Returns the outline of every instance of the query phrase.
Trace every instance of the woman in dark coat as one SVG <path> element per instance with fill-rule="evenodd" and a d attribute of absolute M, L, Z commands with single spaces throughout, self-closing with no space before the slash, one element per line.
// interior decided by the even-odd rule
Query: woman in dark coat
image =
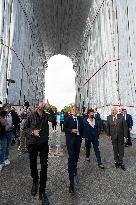
<path fill-rule="evenodd" d="M 84 127 L 85 146 L 86 148 L 86 160 L 90 162 L 90 154 L 91 144 L 93 144 L 93 146 L 94 150 L 98 165 L 99 168 L 104 169 L 104 167 L 101 161 L 101 159 L 99 147 L 99 137 L 100 131 L 99 124 L 95 118 L 94 115 L 94 111 L 93 109 L 89 109 L 87 113 L 87 117 L 85 117 L 83 121 Z"/>

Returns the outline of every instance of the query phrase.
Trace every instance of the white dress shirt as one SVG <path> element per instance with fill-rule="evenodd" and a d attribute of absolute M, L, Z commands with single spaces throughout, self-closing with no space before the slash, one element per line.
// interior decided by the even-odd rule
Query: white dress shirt
<path fill-rule="evenodd" d="M 77 123 L 77 128 L 78 132 L 77 130 L 77 135 L 79 135 L 78 122 L 77 116 L 75 116 L 73 115 L 74 122 L 75 120 Z"/>

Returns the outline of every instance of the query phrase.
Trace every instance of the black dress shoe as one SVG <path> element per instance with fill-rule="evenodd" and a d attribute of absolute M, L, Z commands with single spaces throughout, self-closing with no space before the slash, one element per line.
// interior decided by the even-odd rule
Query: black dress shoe
<path fill-rule="evenodd" d="M 74 185 L 72 184 L 70 184 L 69 189 L 69 193 L 74 193 Z"/>
<path fill-rule="evenodd" d="M 124 165 L 122 164 L 120 164 L 121 169 L 124 171 L 126 171 L 126 169 Z"/>
<path fill-rule="evenodd" d="M 49 205 L 48 197 L 47 196 L 45 192 L 40 193 L 39 191 L 39 200 L 43 201 L 42 202 L 42 205 Z"/>
<path fill-rule="evenodd" d="M 33 183 L 31 191 L 31 195 L 34 196 L 37 194 L 38 186 L 38 182 L 33 182 Z"/>
<path fill-rule="evenodd" d="M 115 167 L 118 168 L 119 168 L 119 163 L 117 162 L 115 162 Z"/>
<path fill-rule="evenodd" d="M 11 146 L 14 146 L 16 143 L 15 139 L 13 139 L 11 143 Z"/>
<path fill-rule="evenodd" d="M 105 169 L 104 165 L 102 164 L 98 164 L 98 167 L 101 169 Z"/>
<path fill-rule="evenodd" d="M 132 146 L 132 143 L 129 143 L 128 146 Z"/>

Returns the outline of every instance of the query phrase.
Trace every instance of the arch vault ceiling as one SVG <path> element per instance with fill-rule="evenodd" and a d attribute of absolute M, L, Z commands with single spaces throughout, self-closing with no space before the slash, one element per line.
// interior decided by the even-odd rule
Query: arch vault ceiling
<path fill-rule="evenodd" d="M 44 0 L 36 1 L 38 0 L 33 0 L 33 8 L 34 16 L 36 19 L 40 37 L 42 41 L 45 53 L 47 60 L 53 55 L 57 54 L 61 54 L 65 55 L 69 57 L 74 61 L 75 61 L 75 56 L 80 48 L 81 43 L 83 40 L 83 36 L 85 31 L 86 23 L 87 18 L 91 7 L 92 1 L 93 0 Z"/>

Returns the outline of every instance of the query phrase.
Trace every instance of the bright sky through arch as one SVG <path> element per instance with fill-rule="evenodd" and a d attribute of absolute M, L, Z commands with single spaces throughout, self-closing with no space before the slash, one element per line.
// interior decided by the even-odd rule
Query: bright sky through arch
<path fill-rule="evenodd" d="M 64 106 L 68 104 L 76 102 L 75 101 L 75 73 L 73 69 L 73 64 L 70 58 L 67 57 L 63 55 L 56 55 L 52 57 L 51 57 L 48 62 L 48 66 L 47 70 L 45 74 L 45 97 L 46 101 L 48 99 L 50 104 L 51 104 L 55 105 L 58 109 L 59 110 L 63 109 Z"/>

